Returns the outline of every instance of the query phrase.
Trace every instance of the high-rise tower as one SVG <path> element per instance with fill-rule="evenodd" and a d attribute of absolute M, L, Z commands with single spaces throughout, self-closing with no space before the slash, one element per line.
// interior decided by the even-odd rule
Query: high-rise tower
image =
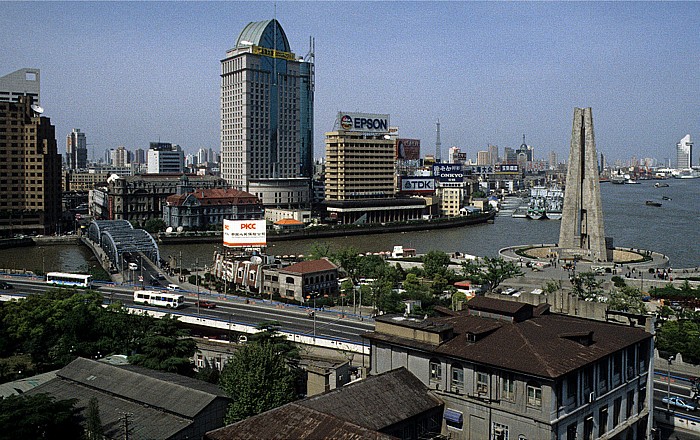
<path fill-rule="evenodd" d="M 85 133 L 81 132 L 80 129 L 74 129 L 67 135 L 66 142 L 66 161 L 68 169 L 73 170 L 87 168 L 87 146 Z"/>
<path fill-rule="evenodd" d="M 222 61 L 221 88 L 221 174 L 234 188 L 255 194 L 268 206 L 297 207 L 307 205 L 310 200 L 310 181 L 313 170 L 314 59 L 312 39 L 309 54 L 303 58 L 292 53 L 285 33 L 278 21 L 272 20 L 249 23 L 239 35 L 235 47 L 227 51 L 226 56 Z"/>
<path fill-rule="evenodd" d="M 558 247 L 565 254 L 572 254 L 591 261 L 608 261 L 607 257 L 597 163 L 591 108 L 574 108 L 574 115 L 568 167 L 559 241 Z"/>
<path fill-rule="evenodd" d="M 435 161 L 439 163 L 440 161 L 441 163 L 441 150 L 440 129 L 440 125 L 439 118 L 436 122 L 436 144 Z"/>
<path fill-rule="evenodd" d="M 692 164 L 692 150 L 693 144 L 689 133 L 684 137 L 683 137 L 677 145 L 677 169 L 687 169 L 691 168 Z"/>

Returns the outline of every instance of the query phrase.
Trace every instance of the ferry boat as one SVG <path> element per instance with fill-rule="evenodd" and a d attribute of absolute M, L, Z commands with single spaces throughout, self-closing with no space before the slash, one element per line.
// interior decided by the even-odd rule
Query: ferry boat
<path fill-rule="evenodd" d="M 658 182 L 653 185 L 657 188 L 665 187 L 669 187 L 669 184 L 665 183 Z"/>
<path fill-rule="evenodd" d="M 648 206 L 661 207 L 662 205 L 662 203 L 649 200 L 648 200 L 644 203 Z"/>

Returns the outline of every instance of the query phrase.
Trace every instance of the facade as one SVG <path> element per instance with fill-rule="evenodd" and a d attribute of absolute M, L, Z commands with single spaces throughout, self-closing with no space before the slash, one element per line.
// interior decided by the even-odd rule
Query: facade
<path fill-rule="evenodd" d="M 570 151 L 559 239 L 558 243 L 562 256 L 576 256 L 591 261 L 608 261 L 612 259 L 612 255 L 608 255 L 604 232 L 602 208 L 595 142 L 591 108 L 574 108 L 574 115 Z"/>
<path fill-rule="evenodd" d="M 104 185 L 111 174 L 104 172 L 75 171 L 77 172 L 67 172 L 65 181 L 68 182 L 63 189 L 65 191 L 88 191 L 93 189 L 100 184 Z"/>
<path fill-rule="evenodd" d="M 327 259 L 302 261 L 280 269 L 264 269 L 263 294 L 277 294 L 284 298 L 293 299 L 300 302 L 306 300 L 307 296 L 315 294 L 320 295 L 337 296 L 339 292 L 338 279 L 338 267 Z"/>
<path fill-rule="evenodd" d="M 494 165 L 499 162 L 500 158 L 499 157 L 499 149 L 497 145 L 489 145 L 488 148 L 489 155 L 490 159 L 490 161 L 489 165 Z"/>
<path fill-rule="evenodd" d="M 187 229 L 205 229 L 210 226 L 217 226 L 222 225 L 224 219 L 231 220 L 263 219 L 263 209 L 258 197 L 235 189 L 196 189 L 189 187 L 187 192 L 181 191 L 181 186 L 176 194 L 167 197 L 163 206 L 163 219 L 167 225 L 176 228 L 181 226 Z"/>
<path fill-rule="evenodd" d="M 477 160 L 476 164 L 479 165 L 490 165 L 492 161 L 491 162 L 491 157 L 489 151 L 485 150 L 481 151 L 477 151 Z"/>
<path fill-rule="evenodd" d="M 66 165 L 69 170 L 75 170 L 79 169 L 83 170 L 87 168 L 87 145 L 85 133 L 81 132 L 80 129 L 72 129 L 71 133 L 68 134 L 66 140 Z"/>
<path fill-rule="evenodd" d="M 690 134 L 688 134 L 684 137 L 683 137 L 677 145 L 677 169 L 688 169 L 692 167 L 692 150 L 693 144 L 691 141 Z"/>
<path fill-rule="evenodd" d="M 439 187 L 437 192 L 440 202 L 440 216 L 452 217 L 460 215 L 460 209 L 465 205 L 469 198 L 469 192 L 467 184 L 463 184 L 462 186 L 456 187 Z"/>
<path fill-rule="evenodd" d="M 40 105 L 40 69 L 24 68 L 4 76 L 0 77 L 0 102 L 18 102 L 20 96 L 28 96 L 32 98 L 35 105 Z"/>
<path fill-rule="evenodd" d="M 389 198 L 394 196 L 395 192 L 394 180 L 395 162 L 395 141 L 388 138 L 388 129 L 384 130 L 354 131 L 354 124 L 345 129 L 340 125 L 340 130 L 326 133 L 325 192 L 325 201 L 338 201 L 364 199 Z M 367 115 L 359 116 L 339 114 L 337 118 L 363 119 L 385 120 L 388 127 L 388 115 Z"/>
<path fill-rule="evenodd" d="M 47 234 L 54 233 L 61 217 L 61 174 L 62 158 L 58 153 L 55 135 L 55 129 L 49 118 L 41 116 L 42 110 L 33 105 L 32 95 L 24 96 L 15 91 L 6 95 L 8 101 L 0 101 L 0 192 L 3 196 L 0 200 L 0 236 L 9 236 L 20 233 L 30 233 Z"/>
<path fill-rule="evenodd" d="M 292 54 L 286 34 L 277 20 L 250 22 L 239 35 L 235 47 L 227 51 L 226 56 L 221 62 L 221 176 L 234 188 L 254 194 L 262 200 L 264 206 L 299 207 L 308 205 L 310 201 L 310 182 L 313 162 L 313 135 L 314 67 L 313 46 L 305 59 Z"/>
<path fill-rule="evenodd" d="M 653 336 L 642 328 L 549 313 L 547 304 L 537 306 L 477 296 L 468 302 L 468 310 L 464 312 L 445 311 L 445 316 L 427 319 L 391 316 L 377 317 L 375 331 L 365 335 L 370 342 L 371 361 L 370 374 L 379 374 L 401 367 L 406 368 L 445 402 L 441 434 L 456 439 L 536 439 L 541 440 L 648 439 L 651 429 L 653 378 Z"/>
<path fill-rule="evenodd" d="M 129 152 L 124 146 L 120 146 L 113 150 L 111 156 L 111 162 L 113 166 L 118 167 L 126 167 L 130 164 L 129 157 Z M 172 172 L 177 172 L 176 170 Z"/>
<path fill-rule="evenodd" d="M 149 174 L 183 173 L 184 169 L 184 153 L 179 146 L 168 143 L 155 142 L 151 142 L 147 155 L 147 169 Z"/>
<path fill-rule="evenodd" d="M 177 193 L 178 185 L 184 184 L 204 189 L 213 188 L 226 188 L 227 184 L 223 179 L 212 176 L 207 176 L 167 174 L 148 174 L 144 175 L 121 177 L 113 175 L 108 179 L 106 187 L 96 188 L 90 192 L 90 212 L 97 219 L 124 220 L 144 222 L 151 219 L 163 217 L 162 207 L 167 197 Z M 184 176 L 186 183 L 181 181 Z"/>

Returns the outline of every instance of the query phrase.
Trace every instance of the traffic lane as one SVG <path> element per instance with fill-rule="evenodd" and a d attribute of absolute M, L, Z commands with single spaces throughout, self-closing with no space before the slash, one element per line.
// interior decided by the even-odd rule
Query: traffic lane
<path fill-rule="evenodd" d="M 653 400 L 654 408 L 658 411 L 665 412 L 668 410 L 674 413 L 691 417 L 698 418 L 700 414 L 697 409 L 694 411 L 684 409 L 673 405 L 669 405 L 663 402 L 663 398 L 668 396 L 664 392 L 654 389 Z M 695 404 L 689 397 L 685 396 L 681 396 L 685 402 L 691 402 Z"/>

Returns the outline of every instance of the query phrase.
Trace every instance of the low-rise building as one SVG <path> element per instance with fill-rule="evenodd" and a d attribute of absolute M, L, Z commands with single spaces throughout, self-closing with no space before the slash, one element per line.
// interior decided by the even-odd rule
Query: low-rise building
<path fill-rule="evenodd" d="M 280 269 L 265 269 L 263 288 L 264 294 L 277 294 L 282 297 L 302 301 L 308 296 L 315 295 L 337 296 L 339 292 L 338 279 L 338 267 L 327 259 L 302 261 Z"/>
<path fill-rule="evenodd" d="M 176 227 L 182 226 L 187 229 L 202 229 L 212 226 L 222 225 L 224 219 L 231 220 L 261 219 L 263 215 L 263 209 L 260 200 L 252 194 L 239 190 L 227 188 L 228 189 L 195 189 L 190 192 L 168 196 L 163 206 L 163 219 L 167 226 Z"/>
<path fill-rule="evenodd" d="M 536 306 L 478 296 L 467 303 L 469 309 L 434 318 L 418 319 L 400 316 L 381 316 L 376 318 L 376 330 L 365 336 L 370 342 L 371 361 L 370 374 L 380 374 L 401 367 L 406 368 L 445 402 L 442 434 L 455 439 L 613 439 L 647 439 L 650 433 L 653 368 L 652 362 L 653 338 L 648 329 L 549 313 L 548 304 Z"/>

